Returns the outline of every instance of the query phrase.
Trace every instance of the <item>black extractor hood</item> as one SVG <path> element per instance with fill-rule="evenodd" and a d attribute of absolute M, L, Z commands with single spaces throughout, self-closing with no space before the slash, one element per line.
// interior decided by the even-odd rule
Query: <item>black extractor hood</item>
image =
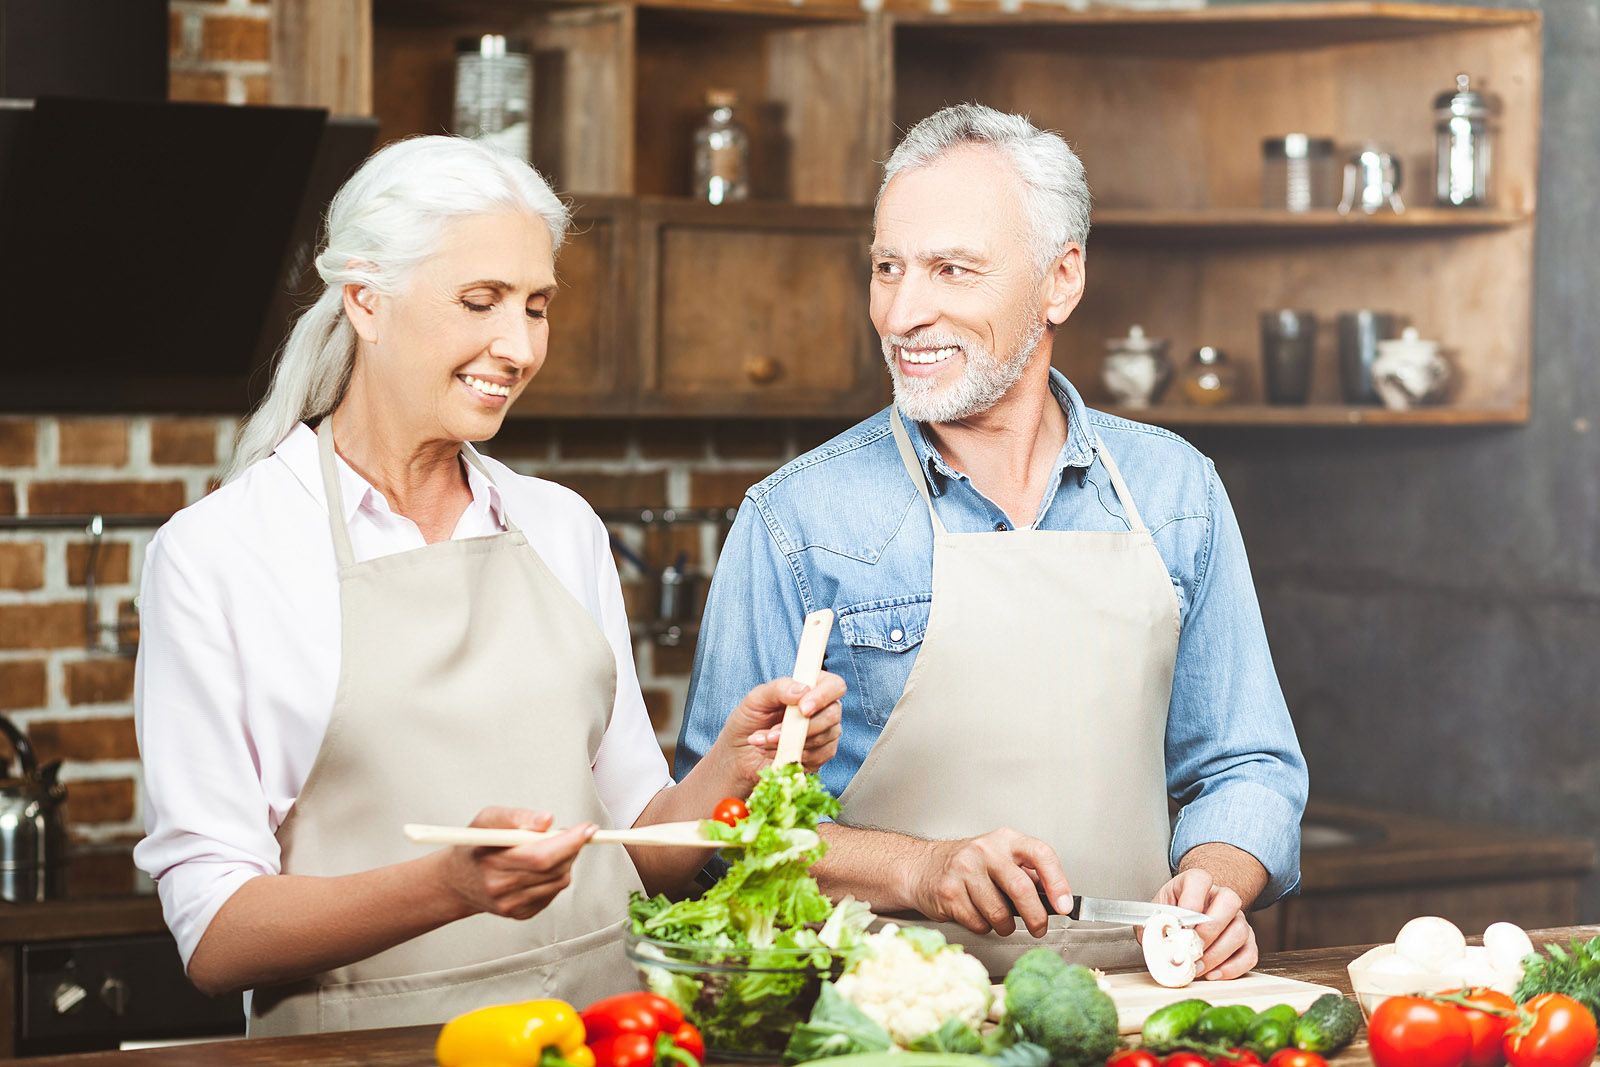
<path fill-rule="evenodd" d="M 315 296 L 317 281 L 311 262 L 327 203 L 342 181 L 373 150 L 377 124 L 372 119 L 332 117 L 317 109 L 166 102 L 166 3 L 143 0 L 0 0 L 0 166 L 0 412 L 242 412 L 265 390 L 271 361 L 297 308 Z M 159 18 L 159 40 L 125 18 L 133 8 Z"/>

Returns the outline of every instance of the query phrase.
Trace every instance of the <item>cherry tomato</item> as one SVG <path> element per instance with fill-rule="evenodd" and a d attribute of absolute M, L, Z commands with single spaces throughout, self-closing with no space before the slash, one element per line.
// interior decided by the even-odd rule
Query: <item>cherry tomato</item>
<path fill-rule="evenodd" d="M 741 820 L 747 817 L 749 813 L 747 805 L 737 797 L 725 797 L 715 805 L 711 818 L 715 821 L 721 822 L 729 826 L 734 826 Z"/>
<path fill-rule="evenodd" d="M 1215 1057 L 1212 1061 L 1213 1067 L 1263 1067 L 1262 1062 L 1256 1054 L 1248 1049 L 1232 1048 L 1226 1054 Z"/>
<path fill-rule="evenodd" d="M 1372 1014 L 1368 1023 L 1370 1052 L 1378 1067 L 1462 1067 L 1472 1047 L 1472 1033 L 1463 1012 L 1454 1006 L 1417 997 L 1397 996 L 1386 999 Z"/>
<path fill-rule="evenodd" d="M 1320 1055 L 1313 1052 L 1291 1048 L 1286 1048 L 1274 1054 L 1268 1062 L 1268 1067 L 1327 1067 L 1327 1061 Z"/>
<path fill-rule="evenodd" d="M 1205 1056 L 1194 1052 L 1180 1051 L 1168 1055 L 1162 1062 L 1162 1067 L 1212 1067 L 1211 1061 Z"/>
<path fill-rule="evenodd" d="M 1106 1067 L 1161 1067 L 1161 1059 L 1148 1050 L 1140 1048 L 1122 1050 L 1111 1055 L 1106 1062 Z"/>
<path fill-rule="evenodd" d="M 1589 1063 L 1597 1049 L 1597 1030 L 1595 1017 L 1584 1005 L 1562 994 L 1548 993 L 1533 997 L 1523 1008 L 1533 1014 L 1533 1021 L 1525 1028 L 1519 1024 L 1508 1033 L 1504 1042 L 1504 1051 L 1512 1067 L 1580 1067 Z"/>
<path fill-rule="evenodd" d="M 1464 1067 L 1499 1067 L 1506 1062 L 1503 1044 L 1506 1031 L 1516 1020 L 1516 1004 L 1507 994 L 1484 988 L 1470 987 L 1463 989 L 1449 991 L 1446 996 L 1461 996 L 1491 1011 L 1480 1011 L 1469 1008 L 1459 1008 L 1469 1027 L 1471 1046 Z M 1493 1010 L 1504 1011 L 1505 1015 L 1492 1014 Z"/>

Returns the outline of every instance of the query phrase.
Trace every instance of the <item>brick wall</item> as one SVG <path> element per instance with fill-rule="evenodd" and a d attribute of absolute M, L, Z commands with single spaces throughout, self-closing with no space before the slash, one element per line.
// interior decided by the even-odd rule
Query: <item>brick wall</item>
<path fill-rule="evenodd" d="M 240 104 L 262 104 L 270 102 L 270 0 L 169 0 L 169 96 L 174 100 Z"/>
<path fill-rule="evenodd" d="M 140 833 L 139 766 L 131 715 L 133 660 L 128 652 L 90 650 L 91 636 L 110 649 L 119 618 L 129 640 L 136 636 L 132 609 L 152 528 L 108 531 L 97 560 L 93 634 L 85 608 L 89 538 L 83 531 L 0 531 L 0 710 L 27 732 L 42 759 L 63 758 L 73 833 L 85 841 L 130 838 Z M 745 488 L 791 457 L 838 432 L 837 424 L 673 421 L 658 423 L 512 423 L 485 449 L 521 472 L 545 476 L 574 488 L 599 509 L 736 507 Z M 236 421 L 231 418 L 176 418 L 156 414 L 125 417 L 0 418 L 0 515 L 41 515 L 103 512 L 166 513 L 200 498 L 210 488 L 231 447 Z M 656 612 L 658 583 L 619 556 L 625 596 L 639 629 L 634 650 L 647 703 L 664 746 L 675 738 L 693 656 L 693 638 L 674 646 L 660 645 L 647 630 Z M 711 569 L 722 529 L 712 524 L 643 527 L 619 523 L 612 530 L 632 551 L 656 567 L 683 555 L 691 568 Z"/>

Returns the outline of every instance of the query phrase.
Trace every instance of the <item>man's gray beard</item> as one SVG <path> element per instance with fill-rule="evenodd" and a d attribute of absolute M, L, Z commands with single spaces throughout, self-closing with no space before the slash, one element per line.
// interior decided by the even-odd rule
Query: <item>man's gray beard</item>
<path fill-rule="evenodd" d="M 1020 379 L 1034 350 L 1045 334 L 1045 323 L 1034 319 L 1007 359 L 999 360 L 985 348 L 968 343 L 959 345 L 948 337 L 919 335 L 909 338 L 892 335 L 882 340 L 883 352 L 892 377 L 895 403 L 904 417 L 916 422 L 945 423 L 963 420 L 988 410 L 1001 400 Z M 961 347 L 965 357 L 962 377 L 942 391 L 933 379 L 912 378 L 902 375 L 894 354 L 895 345 L 905 346 L 911 340 L 913 347 Z"/>

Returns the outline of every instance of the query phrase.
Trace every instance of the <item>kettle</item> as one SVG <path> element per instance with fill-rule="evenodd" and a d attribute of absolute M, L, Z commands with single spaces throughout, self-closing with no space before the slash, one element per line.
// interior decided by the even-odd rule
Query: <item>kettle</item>
<path fill-rule="evenodd" d="M 0 716 L 0 733 L 9 741 L 20 763 L 19 774 L 11 776 L 7 761 L 0 760 L 0 899 L 13 902 L 46 900 L 64 896 L 66 864 L 65 786 L 57 780 L 62 761 L 55 760 L 40 768 L 28 738 L 6 716 Z"/>

